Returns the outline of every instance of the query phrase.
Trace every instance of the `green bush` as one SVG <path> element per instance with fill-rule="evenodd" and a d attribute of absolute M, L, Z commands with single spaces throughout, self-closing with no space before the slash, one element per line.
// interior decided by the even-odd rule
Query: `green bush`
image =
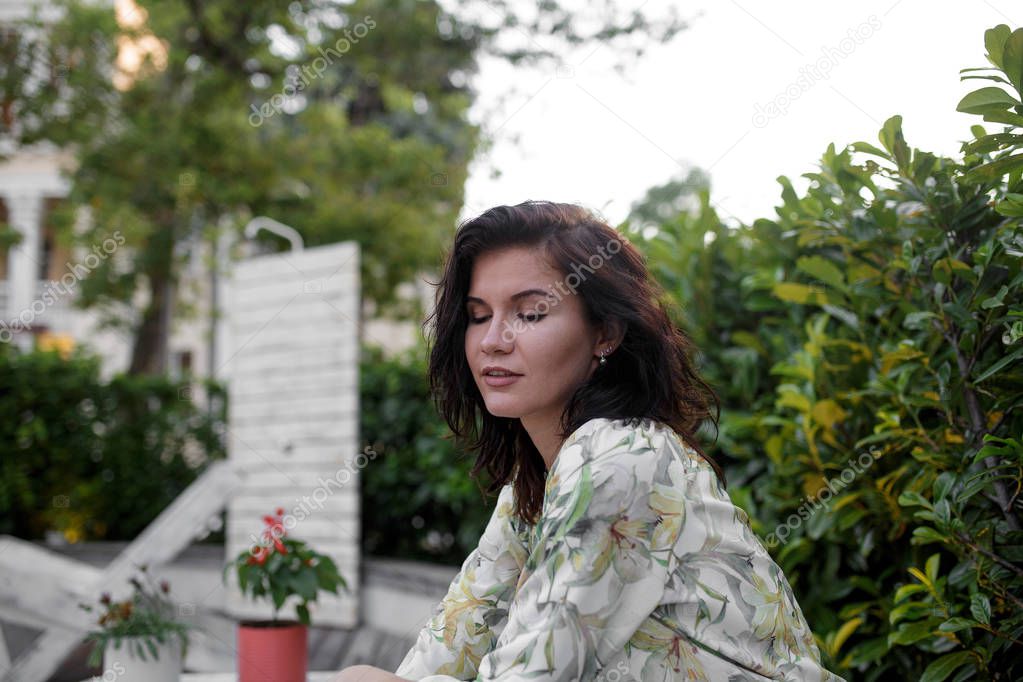
<path fill-rule="evenodd" d="M 908 146 L 896 115 L 879 132 L 880 147 L 860 141 L 840 151 L 830 145 L 802 197 L 785 177 L 777 217 L 732 229 L 722 225 L 703 190 L 700 210 L 663 223 L 657 235 L 637 239 L 656 275 L 685 309 L 680 319 L 702 351 L 701 370 L 723 398 L 721 429 L 715 453 L 726 463 L 732 499 L 746 510 L 790 579 L 830 667 L 850 679 L 1023 679 L 1023 532 L 1019 531 L 1023 477 L 1023 267 L 1023 186 L 1019 128 L 1023 127 L 1023 28 L 1011 34 L 1004 25 L 986 34 L 990 59 L 1015 94 L 968 96 L 959 107 L 1011 127 L 993 137 L 977 125 L 960 161 L 941 157 Z"/>
<path fill-rule="evenodd" d="M 205 461 L 225 457 L 220 437 L 225 419 L 224 391 L 216 384 L 204 384 L 215 410 L 211 415 L 199 410 L 192 401 L 188 384 L 159 377 L 117 376 L 105 382 L 99 377 L 99 359 L 78 352 L 65 359 L 53 351 L 21 352 L 9 344 L 0 344 L 0 460 L 0 532 L 30 539 L 40 539 L 48 529 L 62 532 L 68 540 L 131 540 L 195 479 Z"/>
<path fill-rule="evenodd" d="M 393 358 L 386 358 L 379 348 L 367 345 L 363 347 L 360 371 L 360 399 L 361 439 L 377 454 L 360 474 L 363 551 L 371 555 L 421 559 L 457 566 L 476 545 L 496 502 L 496 496 L 487 499 L 469 474 L 473 461 L 472 455 L 454 449 L 450 431 L 438 414 L 429 393 L 424 349 L 419 347 Z M 486 486 L 489 479 L 482 477 L 479 486 Z"/>

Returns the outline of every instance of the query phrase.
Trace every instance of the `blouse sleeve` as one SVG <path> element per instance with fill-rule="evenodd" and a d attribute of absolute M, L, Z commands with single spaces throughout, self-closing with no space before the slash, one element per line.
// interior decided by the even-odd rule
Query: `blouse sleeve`
<path fill-rule="evenodd" d="M 535 529 L 535 543 L 523 569 L 508 614 L 508 621 L 496 644 L 480 661 L 477 680 L 524 681 L 593 680 L 617 655 L 659 602 L 676 559 L 671 550 L 679 534 L 681 510 L 661 493 L 660 482 L 671 480 L 670 468 L 682 466 L 663 444 L 655 448 L 638 430 L 616 429 L 606 422 L 567 443 L 559 453 L 546 485 L 543 514 Z M 453 678 L 439 674 L 423 678 L 421 682 L 447 682 Z"/>
<path fill-rule="evenodd" d="M 494 511 L 477 546 L 465 559 L 458 574 L 454 577 L 445 596 L 420 631 L 415 642 L 395 672 L 400 678 L 415 679 L 472 680 L 477 676 L 477 667 L 482 656 L 493 648 L 496 637 L 494 628 L 507 617 L 507 607 L 527 554 L 525 542 L 516 530 L 513 518 L 513 489 L 510 484 L 501 489 Z"/>

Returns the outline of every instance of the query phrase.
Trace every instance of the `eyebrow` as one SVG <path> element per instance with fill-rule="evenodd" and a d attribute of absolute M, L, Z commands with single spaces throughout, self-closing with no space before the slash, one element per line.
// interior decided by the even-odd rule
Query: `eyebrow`
<path fill-rule="evenodd" d="M 522 298 L 534 295 L 548 296 L 548 292 L 540 289 L 530 288 L 511 295 L 510 300 L 515 301 Z M 480 298 L 472 296 L 466 296 L 466 303 L 475 302 L 486 304 L 484 300 Z"/>

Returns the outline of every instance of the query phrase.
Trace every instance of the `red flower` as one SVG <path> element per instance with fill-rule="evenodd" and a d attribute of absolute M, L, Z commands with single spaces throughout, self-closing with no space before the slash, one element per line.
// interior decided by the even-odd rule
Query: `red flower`
<path fill-rule="evenodd" d="M 269 554 L 269 550 L 259 545 L 247 560 L 247 563 L 251 565 L 257 564 L 261 565 L 264 564 Z"/>
<path fill-rule="evenodd" d="M 272 533 L 282 537 L 285 534 L 286 530 L 283 523 L 283 508 L 276 508 L 277 516 L 264 515 L 262 518 L 266 526 L 264 530 L 264 537 L 269 538 Z"/>
<path fill-rule="evenodd" d="M 279 553 L 284 554 L 288 553 L 287 547 L 281 540 L 286 534 L 282 516 L 284 512 L 284 508 L 278 507 L 275 511 L 277 516 L 264 515 L 262 518 L 266 526 L 263 531 L 262 538 L 268 546 L 271 541 L 273 546 Z M 261 548 L 267 556 L 271 550 L 267 545 Z M 257 563 L 264 563 L 260 561 Z"/>

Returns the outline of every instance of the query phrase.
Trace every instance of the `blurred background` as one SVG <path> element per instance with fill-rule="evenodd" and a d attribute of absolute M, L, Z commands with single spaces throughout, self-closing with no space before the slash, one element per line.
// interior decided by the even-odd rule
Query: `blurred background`
<path fill-rule="evenodd" d="M 429 399 L 422 329 L 456 224 L 495 205 L 538 199 L 578 202 L 599 212 L 640 249 L 697 349 L 699 368 L 723 401 L 720 425 L 702 430 L 706 447 L 726 468 L 729 492 L 788 576 L 830 669 L 848 679 L 1017 679 L 1023 672 L 1022 400 L 1023 10 L 1009 2 L 718 3 L 401 0 L 336 1 L 110 0 L 43 2 L 0 0 L 0 575 L 0 665 L 16 680 L 19 662 L 34 657 L 32 679 L 84 679 L 84 619 L 68 615 L 120 557 L 145 557 L 172 578 L 181 612 L 207 628 L 185 666 L 193 672 L 233 669 L 232 624 L 263 612 L 221 581 L 220 570 L 279 505 L 300 518 L 293 532 L 335 557 L 354 590 L 314 612 L 311 670 L 367 662 L 394 669 L 494 510 Z M 229 489 L 216 462 L 229 463 L 240 479 Z"/>

